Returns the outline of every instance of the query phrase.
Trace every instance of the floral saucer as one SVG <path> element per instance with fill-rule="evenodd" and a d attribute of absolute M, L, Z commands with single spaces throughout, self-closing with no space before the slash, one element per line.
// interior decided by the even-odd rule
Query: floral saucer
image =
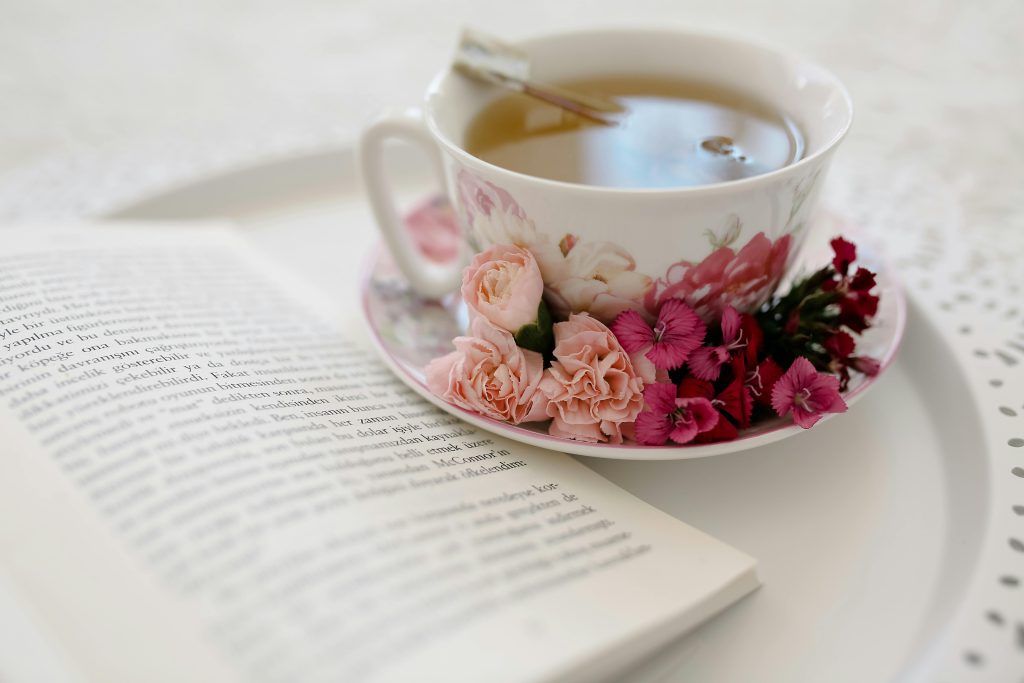
<path fill-rule="evenodd" d="M 579 455 L 621 459 L 654 460 L 689 459 L 745 450 L 774 442 L 805 431 L 790 420 L 780 418 L 760 420 L 731 441 L 681 445 L 647 446 L 635 443 L 613 444 L 588 443 L 548 435 L 545 423 L 524 423 L 518 426 L 486 417 L 451 404 L 433 394 L 426 385 L 425 368 L 430 361 L 451 351 L 453 338 L 465 333 L 468 326 L 468 314 L 460 296 L 454 293 L 442 301 L 424 300 L 414 293 L 385 250 L 380 247 L 371 254 L 361 282 L 362 307 L 373 343 L 386 363 L 398 377 L 422 397 L 443 410 L 483 429 L 514 440 L 544 448 Z M 856 374 L 842 396 L 849 405 L 860 399 L 892 362 L 904 332 L 906 312 L 905 297 L 895 278 L 885 267 L 879 267 L 877 280 L 881 303 L 873 326 L 858 339 L 858 350 L 879 360 L 880 372 L 873 377 Z M 811 271 L 815 265 L 828 261 L 828 246 L 807 245 L 793 273 Z M 423 247 L 434 240 L 423 240 Z"/>

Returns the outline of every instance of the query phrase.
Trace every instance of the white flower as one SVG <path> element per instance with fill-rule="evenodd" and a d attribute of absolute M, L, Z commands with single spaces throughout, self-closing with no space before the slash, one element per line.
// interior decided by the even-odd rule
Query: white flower
<path fill-rule="evenodd" d="M 541 258 L 537 258 L 545 280 L 549 303 L 556 314 L 563 317 L 571 313 L 586 311 L 608 324 L 622 311 L 630 309 L 646 315 L 641 302 L 652 281 L 648 276 L 635 271 L 635 262 L 625 250 L 609 241 L 588 243 L 574 243 L 559 263 L 543 263 Z"/>
<path fill-rule="evenodd" d="M 488 214 L 479 213 L 471 216 L 470 225 L 480 245 L 484 247 L 495 245 L 511 245 L 528 248 L 538 240 L 537 230 L 533 221 L 525 217 L 512 212 L 508 212 L 495 208 Z"/>

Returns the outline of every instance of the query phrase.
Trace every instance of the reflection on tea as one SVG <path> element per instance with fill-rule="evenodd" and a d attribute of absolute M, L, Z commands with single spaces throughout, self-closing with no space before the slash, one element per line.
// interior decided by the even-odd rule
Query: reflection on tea
<path fill-rule="evenodd" d="M 528 175 L 572 183 L 625 188 L 666 188 L 709 184 L 755 176 L 790 165 L 802 157 L 804 145 L 801 133 L 788 116 L 741 93 L 702 83 L 647 76 L 616 76 L 559 83 L 573 91 L 616 97 L 628 110 L 613 127 L 595 124 L 520 94 L 505 95 L 487 106 L 473 119 L 466 133 L 465 148 L 477 157 L 496 165 Z"/>

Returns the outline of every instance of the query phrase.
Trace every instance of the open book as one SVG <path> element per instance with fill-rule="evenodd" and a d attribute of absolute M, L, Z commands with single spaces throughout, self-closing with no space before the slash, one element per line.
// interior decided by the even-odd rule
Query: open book
<path fill-rule="evenodd" d="M 419 399 L 335 322 L 340 308 L 276 268 L 229 231 L 209 228 L 129 226 L 52 232 L 0 231 L 0 573 L 74 680 L 111 682 L 256 681 L 507 681 L 600 680 L 685 632 L 757 586 L 752 559 L 643 503 L 568 456 L 515 444 L 468 426 Z"/>

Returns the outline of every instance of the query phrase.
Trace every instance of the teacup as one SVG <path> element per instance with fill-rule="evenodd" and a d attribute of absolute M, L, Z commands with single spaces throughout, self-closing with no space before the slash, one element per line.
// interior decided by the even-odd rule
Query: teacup
<path fill-rule="evenodd" d="M 466 257 L 493 244 L 516 244 L 535 254 L 545 280 L 545 298 L 556 317 L 584 310 L 608 324 L 622 310 L 633 309 L 650 316 L 667 297 L 684 298 L 705 320 L 714 320 L 728 304 L 743 312 L 755 310 L 771 295 L 798 254 L 831 157 L 852 122 L 852 105 L 847 91 L 832 73 L 807 60 L 744 40 L 688 31 L 614 29 L 553 34 L 517 44 L 530 56 L 532 78 L 541 82 L 561 82 L 618 74 L 641 74 L 712 83 L 747 95 L 788 114 L 803 133 L 805 152 L 798 161 L 763 175 L 706 185 L 666 189 L 624 189 L 562 182 L 525 175 L 483 161 L 464 150 L 465 131 L 482 108 L 505 93 L 446 70 L 433 79 L 422 107 L 383 114 L 364 131 L 358 156 L 370 201 L 385 241 L 413 288 L 424 297 L 442 297 L 457 288 Z M 423 146 L 433 158 L 460 220 L 465 242 L 461 261 L 442 265 L 423 257 L 411 242 L 397 214 L 385 174 L 382 157 L 383 142 L 394 137 Z"/>

